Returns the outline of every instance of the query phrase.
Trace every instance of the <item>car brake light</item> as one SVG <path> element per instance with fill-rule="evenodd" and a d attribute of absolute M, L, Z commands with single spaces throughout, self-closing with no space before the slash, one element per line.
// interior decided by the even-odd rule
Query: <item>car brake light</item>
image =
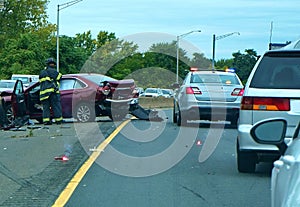
<path fill-rule="evenodd" d="M 231 94 L 233 96 L 242 96 L 244 92 L 244 89 L 239 88 L 235 88 Z"/>
<path fill-rule="evenodd" d="M 287 98 L 274 98 L 256 97 L 243 97 L 242 100 L 241 105 L 241 109 L 244 110 L 254 110 L 273 111 L 289 111 L 290 109 L 290 100 Z"/>
<path fill-rule="evenodd" d="M 103 87 L 102 92 L 104 95 L 108 95 L 110 93 L 111 89 L 109 85 L 107 85 Z"/>
<path fill-rule="evenodd" d="M 200 88 L 194 87 L 187 87 L 186 90 L 186 94 L 202 94 L 202 92 L 198 89 Z"/>

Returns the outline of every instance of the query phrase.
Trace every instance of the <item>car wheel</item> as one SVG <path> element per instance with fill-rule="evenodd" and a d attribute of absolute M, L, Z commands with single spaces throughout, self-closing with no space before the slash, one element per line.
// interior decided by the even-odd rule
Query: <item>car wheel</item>
<path fill-rule="evenodd" d="M 12 107 L 9 103 L 5 108 L 5 112 L 7 120 L 8 125 L 12 124 L 14 119 L 16 118 L 14 117 Z"/>
<path fill-rule="evenodd" d="M 187 125 L 187 121 L 186 117 L 183 112 L 180 111 L 180 108 L 177 113 L 177 125 L 180 126 L 186 126 Z"/>
<path fill-rule="evenodd" d="M 174 104 L 176 104 L 174 101 L 173 112 L 173 123 L 177 123 L 177 113 L 179 112 L 176 112 L 176 105 Z"/>
<path fill-rule="evenodd" d="M 242 173 L 253 173 L 255 172 L 257 156 L 256 155 L 254 152 L 244 152 L 239 150 L 239 145 L 237 142 L 237 161 L 238 171 Z"/>
<path fill-rule="evenodd" d="M 238 118 L 238 115 L 234 117 L 229 121 L 231 121 L 231 125 L 230 123 L 231 128 L 237 128 L 238 120 L 239 116 Z"/>
<path fill-rule="evenodd" d="M 81 103 L 76 107 L 74 117 L 75 118 L 80 122 L 85 123 L 83 122 L 88 122 L 95 121 L 95 111 L 94 107 L 91 106 L 91 104 L 85 103 Z"/>

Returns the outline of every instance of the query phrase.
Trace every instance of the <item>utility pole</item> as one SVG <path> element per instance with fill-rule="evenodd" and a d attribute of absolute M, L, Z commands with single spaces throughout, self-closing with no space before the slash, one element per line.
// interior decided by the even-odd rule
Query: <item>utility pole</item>
<path fill-rule="evenodd" d="M 58 3 L 57 8 L 57 34 L 56 38 L 57 44 L 57 59 L 56 57 L 57 65 L 57 72 L 59 72 L 59 60 L 60 62 L 59 57 L 59 14 L 60 10 L 64 9 L 80 2 L 84 0 L 72 0 L 74 1 L 67 2 L 59 5 Z"/>
<path fill-rule="evenodd" d="M 201 30 L 194 30 L 192 31 L 191 31 L 187 33 L 180 35 L 177 36 L 176 45 L 176 52 L 177 50 L 176 55 L 176 83 L 180 82 L 179 81 L 178 78 L 179 80 L 178 76 L 179 78 L 179 42 L 180 38 L 182 38 L 192 33 L 197 32 L 201 32 Z"/>
<path fill-rule="evenodd" d="M 216 69 L 214 68 L 215 58 L 215 44 L 216 40 L 219 40 L 235 34 L 240 35 L 240 33 L 238 32 L 232 32 L 234 33 L 223 34 L 225 35 L 215 36 L 217 35 L 213 34 L 213 42 L 212 46 L 213 44 L 212 57 L 212 70 Z"/>

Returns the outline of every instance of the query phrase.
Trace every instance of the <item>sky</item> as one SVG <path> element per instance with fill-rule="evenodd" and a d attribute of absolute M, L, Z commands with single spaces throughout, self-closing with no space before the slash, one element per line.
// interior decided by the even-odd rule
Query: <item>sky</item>
<path fill-rule="evenodd" d="M 83 0 L 67 8 L 63 8 L 62 4 L 72 2 L 72 0 L 50 0 L 47 11 L 49 17 L 48 21 L 57 25 L 57 14 L 59 14 L 59 35 L 65 35 L 73 37 L 78 33 L 86 32 L 90 30 L 94 39 L 100 31 L 114 32 L 117 38 L 123 39 L 137 43 L 141 52 L 145 51 L 153 44 L 165 42 L 171 43 L 179 38 L 179 46 L 185 50 L 189 56 L 195 52 L 203 53 L 205 57 L 212 58 L 213 44 L 213 35 L 215 34 L 219 39 L 215 41 L 215 60 L 232 58 L 232 53 L 237 52 L 245 53 L 245 49 L 253 49 L 260 55 L 264 53 L 268 49 L 268 45 L 270 41 L 274 43 L 284 43 L 287 41 L 294 41 L 300 38 L 300 0 L 294 0 L 185 0 L 105 0 Z M 58 4 L 62 9 L 57 12 Z"/>

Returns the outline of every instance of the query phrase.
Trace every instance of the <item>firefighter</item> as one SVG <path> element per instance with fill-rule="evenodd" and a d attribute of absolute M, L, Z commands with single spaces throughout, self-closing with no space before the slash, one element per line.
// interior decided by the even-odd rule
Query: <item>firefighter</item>
<path fill-rule="evenodd" d="M 50 115 L 50 111 L 52 108 L 54 119 L 56 124 L 61 124 L 62 122 L 62 110 L 60 97 L 59 84 L 62 74 L 57 71 L 56 68 L 56 61 L 52 58 L 50 58 L 46 60 L 46 66 L 44 70 L 42 70 L 39 76 L 40 88 L 40 100 L 43 106 L 43 121 L 44 125 L 51 125 L 52 121 Z"/>

